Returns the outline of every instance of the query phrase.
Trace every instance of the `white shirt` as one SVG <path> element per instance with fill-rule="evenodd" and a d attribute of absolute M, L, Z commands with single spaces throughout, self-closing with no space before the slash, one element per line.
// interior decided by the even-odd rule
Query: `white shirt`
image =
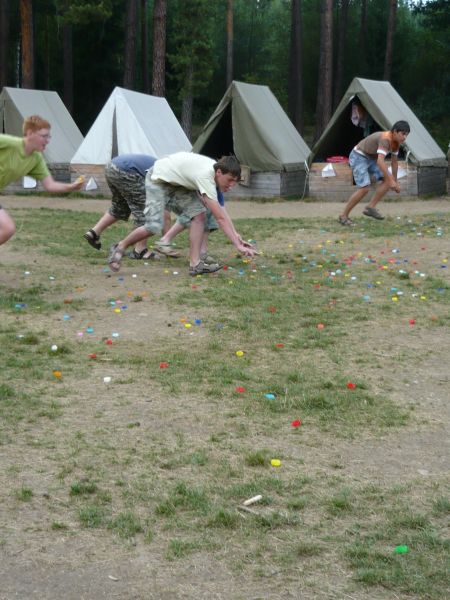
<path fill-rule="evenodd" d="M 201 194 L 206 194 L 209 198 L 218 201 L 215 180 L 215 172 L 213 166 L 216 161 L 208 157 L 194 153 L 184 152 L 179 152 L 160 159 L 155 162 L 151 176 L 151 181 L 162 181 L 174 185 L 180 186 L 190 190 L 197 191 Z"/>

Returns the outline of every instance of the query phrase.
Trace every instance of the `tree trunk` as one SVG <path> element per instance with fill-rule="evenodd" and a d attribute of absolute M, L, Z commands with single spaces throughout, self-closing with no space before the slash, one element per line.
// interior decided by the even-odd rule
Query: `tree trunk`
<path fill-rule="evenodd" d="M 134 89 L 135 85 L 135 73 L 136 51 L 137 27 L 137 0 L 127 0 L 125 30 L 124 66 L 123 86 L 127 89 Z"/>
<path fill-rule="evenodd" d="M 141 0 L 141 51 L 142 57 L 141 61 L 142 67 L 142 85 L 144 93 L 150 93 L 149 65 L 148 48 L 148 5 L 147 0 Z"/>
<path fill-rule="evenodd" d="M 192 92 L 193 85 L 194 71 L 192 63 L 187 68 L 182 105 L 181 126 L 189 140 L 191 140 L 192 132 L 193 97 L 193 90 Z"/>
<path fill-rule="evenodd" d="M 22 71 L 22 87 L 30 89 L 34 88 L 34 43 L 33 20 L 32 0 L 20 0 L 21 34 L 21 41 L 22 59 L 21 63 Z"/>
<path fill-rule="evenodd" d="M 345 60 L 345 45 L 347 29 L 348 15 L 349 0 L 341 0 L 340 3 L 339 22 L 338 41 L 337 56 L 335 77 L 334 98 L 333 106 L 334 108 L 338 105 L 343 93 L 343 76 Z"/>
<path fill-rule="evenodd" d="M 226 75 L 226 84 L 227 88 L 232 84 L 233 78 L 233 45 L 234 41 L 233 18 L 233 0 L 227 0 L 227 52 Z"/>
<path fill-rule="evenodd" d="M 368 10 L 368 0 L 360 0 L 361 4 L 361 10 L 360 25 L 358 45 L 359 67 L 360 75 L 364 76 L 366 75 L 367 61 L 367 46 L 368 24 L 367 20 Z"/>
<path fill-rule="evenodd" d="M 301 0 L 292 0 L 291 9 L 291 26 L 290 49 L 289 80 L 289 92 L 288 101 L 290 118 L 299 133 L 303 133 L 303 58 L 301 46 L 302 36 L 301 5 Z"/>
<path fill-rule="evenodd" d="M 44 20 L 44 29 L 43 44 L 41 42 L 41 47 L 43 46 L 43 62 L 44 66 L 43 70 L 44 74 L 44 84 L 40 83 L 39 86 L 43 85 L 43 89 L 47 90 L 51 89 L 50 86 L 50 59 L 49 26 L 49 16 L 45 15 Z"/>
<path fill-rule="evenodd" d="M 0 0 L 0 91 L 4 86 L 8 85 L 8 63 L 9 27 L 9 0 Z M 0 125 L 0 131 L 1 129 L 1 124 Z"/>
<path fill-rule="evenodd" d="M 155 0 L 153 18 L 153 69 L 152 92 L 154 95 L 164 97 L 165 95 L 165 63 L 166 41 L 166 28 L 167 6 L 166 0 Z"/>
<path fill-rule="evenodd" d="M 63 67 L 64 71 L 63 78 L 63 101 L 69 113 L 73 114 L 73 46 L 72 25 L 65 20 L 62 27 L 63 43 Z M 64 11 L 67 12 L 70 7 L 70 0 L 65 0 L 64 5 Z"/>
<path fill-rule="evenodd" d="M 251 12 L 250 17 L 250 24 L 248 36 L 248 41 L 247 48 L 248 46 L 247 67 L 247 72 L 249 73 L 253 72 L 254 68 L 254 32 L 256 16 L 256 5 L 259 0 L 251 0 L 252 4 Z"/>
<path fill-rule="evenodd" d="M 390 81 L 392 69 L 393 51 L 394 38 L 395 32 L 396 20 L 397 4 L 397 0 L 390 0 L 390 2 L 387 32 L 386 45 L 385 61 L 384 66 L 384 73 L 383 77 L 385 81 Z"/>
<path fill-rule="evenodd" d="M 333 0 L 322 0 L 321 7 L 320 48 L 319 71 L 316 111 L 316 124 L 315 141 L 319 138 L 331 118 L 332 106 L 332 69 L 333 55 L 332 51 L 333 43 L 332 15 L 333 7 Z"/>

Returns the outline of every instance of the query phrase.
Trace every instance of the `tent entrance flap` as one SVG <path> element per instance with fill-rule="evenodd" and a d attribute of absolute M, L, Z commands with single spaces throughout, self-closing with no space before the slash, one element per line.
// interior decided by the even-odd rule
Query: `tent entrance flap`
<path fill-rule="evenodd" d="M 232 118 L 231 103 L 229 103 L 213 131 L 205 143 L 201 150 L 201 154 L 217 159 L 225 155 L 235 154 L 234 150 Z"/>
<path fill-rule="evenodd" d="M 335 156 L 348 156 L 356 144 L 369 134 L 383 129 L 371 116 L 366 110 L 367 116 L 366 121 L 360 121 L 362 126 L 354 125 L 352 119 L 353 105 L 355 104 L 363 108 L 361 103 L 355 96 L 341 113 L 323 141 L 320 145 L 318 152 L 314 158 L 314 162 L 325 162 L 328 157 Z"/>

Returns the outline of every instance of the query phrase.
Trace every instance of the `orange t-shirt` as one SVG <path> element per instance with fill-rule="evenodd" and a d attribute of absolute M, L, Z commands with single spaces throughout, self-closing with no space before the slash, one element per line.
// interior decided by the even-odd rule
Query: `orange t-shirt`
<path fill-rule="evenodd" d="M 359 142 L 356 147 L 356 150 L 371 158 L 376 160 L 379 153 L 385 156 L 389 154 L 398 155 L 399 146 L 398 142 L 394 142 L 390 131 L 386 132 L 376 132 L 368 136 Z"/>

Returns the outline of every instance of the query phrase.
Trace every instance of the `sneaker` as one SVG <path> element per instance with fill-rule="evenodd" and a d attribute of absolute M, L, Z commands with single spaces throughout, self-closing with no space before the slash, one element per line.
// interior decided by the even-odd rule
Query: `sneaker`
<path fill-rule="evenodd" d="M 206 253 L 200 255 L 200 259 L 203 263 L 208 264 L 220 264 L 220 261 L 216 258 Z"/>
<path fill-rule="evenodd" d="M 366 216 L 371 217 L 378 220 L 383 220 L 384 218 L 379 211 L 375 208 L 370 207 L 366 207 L 363 211 L 363 214 Z"/>
<path fill-rule="evenodd" d="M 205 274 L 213 273 L 221 269 L 223 266 L 216 263 L 211 264 L 207 264 L 201 260 L 196 266 L 189 266 L 189 276 L 195 276 Z"/>

